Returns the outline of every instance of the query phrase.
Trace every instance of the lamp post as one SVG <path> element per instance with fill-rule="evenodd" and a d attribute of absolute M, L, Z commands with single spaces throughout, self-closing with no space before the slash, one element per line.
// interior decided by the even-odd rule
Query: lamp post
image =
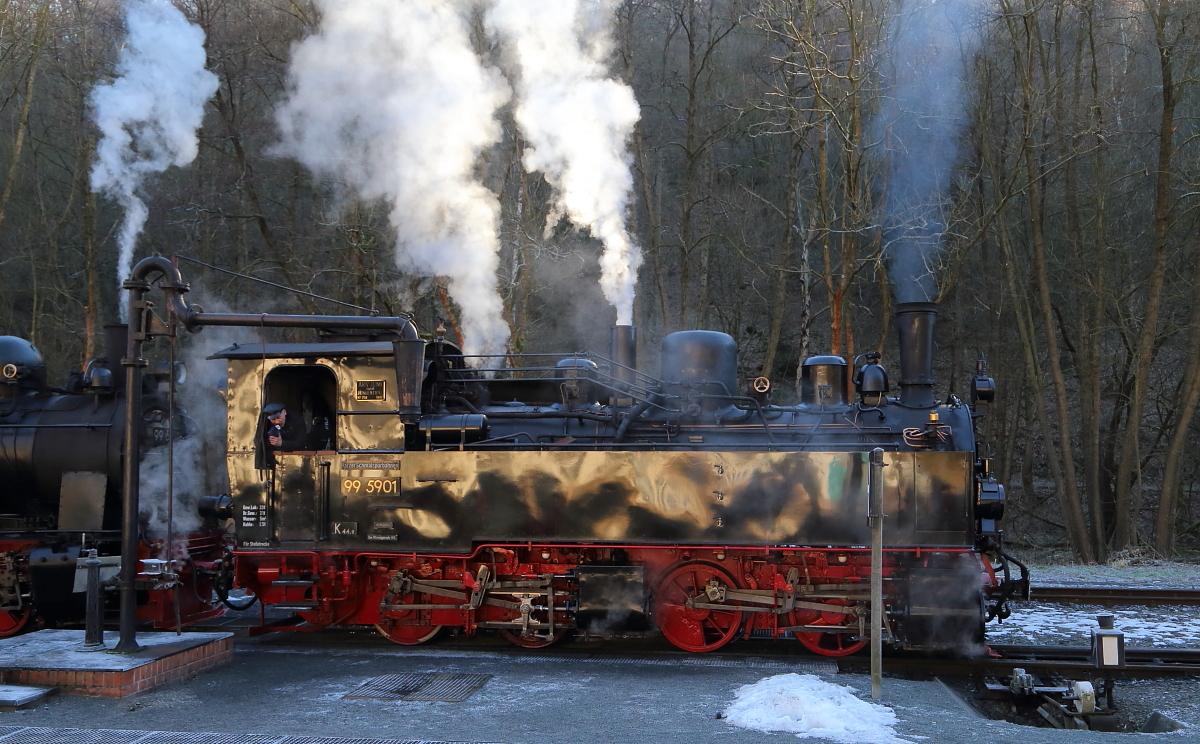
<path fill-rule="evenodd" d="M 871 530 L 871 626 L 870 635 L 871 695 L 873 699 L 880 699 L 882 695 L 881 669 L 882 665 L 883 597 L 883 563 L 882 559 L 883 545 L 883 485 L 884 449 L 876 447 L 870 452 L 868 482 L 868 520 Z"/>

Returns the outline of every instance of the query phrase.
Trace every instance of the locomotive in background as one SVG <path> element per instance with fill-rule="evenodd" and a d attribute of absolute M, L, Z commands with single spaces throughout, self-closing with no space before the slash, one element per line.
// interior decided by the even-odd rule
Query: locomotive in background
<path fill-rule="evenodd" d="M 76 564 L 83 550 L 98 549 L 104 578 L 115 574 L 119 565 L 122 508 L 120 491 L 126 397 L 119 365 L 125 347 L 126 326 L 106 327 L 105 357 L 90 361 L 82 372 L 73 373 L 63 388 L 49 386 L 43 357 L 31 342 L 12 336 L 0 336 L 0 636 L 8 636 L 39 624 L 61 625 L 83 621 L 85 571 Z M 139 578 L 138 619 L 164 629 L 221 614 L 221 605 L 211 601 L 214 574 L 220 567 L 225 548 L 223 531 L 216 529 L 176 537 L 174 564 L 164 552 L 162 539 L 149 539 L 143 531 L 138 550 L 144 572 Z M 183 418 L 168 422 L 167 387 L 174 370 L 159 362 L 142 379 L 141 452 L 160 449 L 170 436 L 184 433 Z"/>
<path fill-rule="evenodd" d="M 815 653 L 840 657 L 868 643 L 870 567 L 866 493 L 870 451 L 884 449 L 884 585 L 888 641 L 903 648 L 981 650 L 985 620 L 1007 616 L 1006 600 L 1027 593 L 1027 576 L 1011 577 L 998 526 L 1005 496 L 976 440 L 974 422 L 992 398 L 994 385 L 981 365 L 969 400 L 934 400 L 932 368 L 934 304 L 900 304 L 900 395 L 891 398 L 888 376 L 874 353 L 853 373 L 842 357 L 818 356 L 804 361 L 799 405 L 770 405 L 768 380 L 759 377 L 743 394 L 734 339 L 724 333 L 685 330 L 665 337 L 657 378 L 637 370 L 635 328 L 617 325 L 609 357 L 592 354 L 527 355 L 470 359 L 443 336 L 423 340 L 409 319 L 393 334 L 326 334 L 319 343 L 239 344 L 213 355 L 228 364 L 228 468 L 236 533 L 235 584 L 308 623 L 296 630 L 366 623 L 401 645 L 422 643 L 446 628 L 468 634 L 493 629 L 520 647 L 542 647 L 573 631 L 601 634 L 658 631 L 682 650 L 709 652 L 740 636 L 794 637 Z M 262 407 L 276 402 L 308 421 L 331 422 L 332 436 L 322 450 L 264 454 Z M 182 322 L 223 322 L 173 299 Z"/>

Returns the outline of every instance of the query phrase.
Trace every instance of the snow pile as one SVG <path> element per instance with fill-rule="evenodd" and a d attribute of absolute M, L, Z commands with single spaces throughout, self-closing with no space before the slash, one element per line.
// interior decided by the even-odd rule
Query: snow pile
<path fill-rule="evenodd" d="M 1127 646 L 1174 647 L 1200 647 L 1200 609 L 1194 607 L 1112 608 L 1030 604 L 1013 605 L 1012 615 L 1001 624 L 988 624 L 987 639 L 989 643 L 1054 643 L 1084 645 L 1090 643 L 1091 629 L 1098 627 L 1096 615 L 1103 612 L 1115 615 L 1115 629 L 1124 632 Z"/>
<path fill-rule="evenodd" d="M 791 673 L 766 678 L 754 684 L 743 686 L 735 692 L 736 699 L 724 710 L 724 716 L 731 724 L 744 728 L 764 732 L 778 731 L 796 733 L 799 738 L 822 738 L 845 744 L 909 744 L 908 740 L 896 737 L 893 727 L 897 721 L 895 713 L 889 708 L 860 700 L 849 687 L 827 683 L 815 676 Z"/>

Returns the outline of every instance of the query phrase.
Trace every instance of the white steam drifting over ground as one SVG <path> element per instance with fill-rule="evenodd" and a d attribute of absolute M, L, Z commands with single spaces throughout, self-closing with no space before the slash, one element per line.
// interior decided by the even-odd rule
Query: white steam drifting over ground
<path fill-rule="evenodd" d="M 129 0 L 125 19 L 129 35 L 116 63 L 117 80 L 94 88 L 90 98 L 94 119 L 101 132 L 91 176 L 91 188 L 117 199 L 126 212 L 118 236 L 118 283 L 129 277 L 135 245 L 149 213 L 138 192 L 147 176 L 190 163 L 198 154 L 197 131 L 203 120 L 205 102 L 217 91 L 218 77 L 206 69 L 205 34 L 167 0 Z M 127 305 L 126 293 L 121 292 L 122 314 Z"/>
<path fill-rule="evenodd" d="M 896 735 L 893 728 L 899 719 L 890 708 L 858 699 L 851 688 L 826 682 L 815 676 L 791 673 L 766 678 L 756 683 L 740 687 L 735 693 L 735 700 L 723 712 L 729 724 L 754 731 L 795 733 L 798 738 L 815 738 L 846 744 L 912 744 Z"/>
<path fill-rule="evenodd" d="M 479 154 L 501 137 L 495 111 L 507 101 L 509 90 L 497 71 L 484 67 L 471 45 L 468 21 L 471 3 L 466 0 L 407 0 L 403 3 L 368 0 L 316 0 L 323 19 L 319 31 L 294 47 L 290 94 L 277 115 L 282 134 L 281 152 L 292 156 L 317 173 L 340 178 L 366 200 L 384 200 L 391 206 L 390 221 L 397 234 L 397 264 L 403 269 L 448 277 L 450 293 L 462 309 L 462 323 L 468 354 L 503 354 L 508 333 L 497 288 L 499 204 L 474 173 Z"/>
<path fill-rule="evenodd" d="M 631 87 L 608 77 L 605 62 L 612 49 L 610 31 L 616 0 L 496 0 L 487 14 L 488 22 L 507 49 L 517 89 L 515 119 L 530 146 L 524 152 L 524 166 L 528 172 L 541 171 L 555 188 L 556 204 L 546 229 L 564 214 L 577 226 L 587 228 L 603 245 L 601 285 L 605 296 L 617 310 L 617 324 L 631 324 L 635 283 L 642 256 L 626 230 L 625 217 L 633 184 L 627 145 L 641 112 Z"/>
<path fill-rule="evenodd" d="M 178 357 L 187 368 L 186 380 L 176 386 L 176 406 L 182 417 L 187 436 L 175 442 L 172 523 L 175 536 L 182 536 L 202 525 L 197 510 L 199 498 L 229 493 L 225 457 L 227 414 L 226 402 L 220 390 L 227 377 L 227 361 L 206 358 L 215 352 L 246 340 L 246 329 L 214 327 L 205 329 L 204 333 L 182 336 L 178 349 Z M 166 538 L 168 507 L 168 472 L 166 447 L 159 447 L 145 454 L 141 467 L 140 488 L 140 511 L 147 516 L 149 534 L 156 538 Z M 213 312 L 230 312 L 229 308 L 216 301 L 207 301 L 206 308 Z M 199 297 L 213 297 L 200 283 L 194 290 Z M 155 349 L 156 358 L 166 359 L 166 350 Z"/>

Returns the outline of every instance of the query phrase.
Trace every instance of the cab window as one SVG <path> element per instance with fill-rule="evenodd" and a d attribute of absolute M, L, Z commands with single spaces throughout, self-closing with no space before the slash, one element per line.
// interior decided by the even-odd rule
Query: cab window
<path fill-rule="evenodd" d="M 275 368 L 267 375 L 264 385 L 263 404 L 280 403 L 287 409 L 289 417 L 296 417 L 303 421 L 306 434 L 305 451 L 337 450 L 336 432 L 336 377 L 330 368 L 319 365 L 288 365 Z"/>

